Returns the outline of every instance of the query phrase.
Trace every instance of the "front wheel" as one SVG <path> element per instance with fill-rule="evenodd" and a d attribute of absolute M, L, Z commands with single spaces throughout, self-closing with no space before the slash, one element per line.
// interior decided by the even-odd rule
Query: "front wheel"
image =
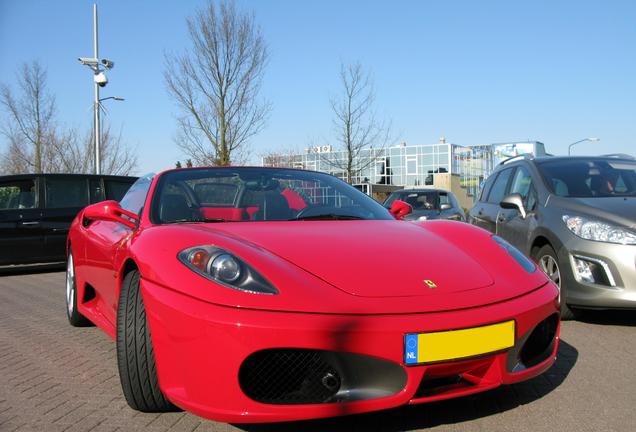
<path fill-rule="evenodd" d="M 70 324 L 75 327 L 85 327 L 94 325 L 88 319 L 78 312 L 77 305 L 78 301 L 77 296 L 77 287 L 75 273 L 74 257 L 71 249 L 69 248 L 67 261 L 66 282 L 66 307 L 67 317 Z"/>
<path fill-rule="evenodd" d="M 166 399 L 159 387 L 156 369 L 153 347 L 148 327 L 145 309 L 139 286 L 140 276 L 138 271 L 131 271 L 124 278 L 120 294 L 117 315 L 117 354 L 120 379 L 124 395 L 130 407 L 136 410 L 144 412 L 166 412 L 180 410 Z"/>
<path fill-rule="evenodd" d="M 545 245 L 536 252 L 535 259 L 541 270 L 559 287 L 559 299 L 561 307 L 561 320 L 570 320 L 575 318 L 575 312 L 567 305 L 565 296 L 566 290 L 565 284 L 563 283 L 561 269 L 558 258 L 553 248 L 549 245 Z"/>

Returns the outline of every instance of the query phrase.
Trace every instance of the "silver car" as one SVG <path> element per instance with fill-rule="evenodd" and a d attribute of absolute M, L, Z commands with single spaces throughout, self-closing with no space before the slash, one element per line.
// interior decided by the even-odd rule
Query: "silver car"
<path fill-rule="evenodd" d="M 632 158 L 624 157 L 544 157 L 540 158 L 522 157 L 504 161 L 486 181 L 478 201 L 469 213 L 469 222 L 498 234 L 533 258 L 539 265 L 561 288 L 562 318 L 573 318 L 580 309 L 636 309 L 636 161 Z"/>

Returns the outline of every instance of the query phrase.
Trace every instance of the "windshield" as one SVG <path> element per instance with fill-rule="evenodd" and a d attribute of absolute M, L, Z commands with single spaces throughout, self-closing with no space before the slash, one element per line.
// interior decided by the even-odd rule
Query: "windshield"
<path fill-rule="evenodd" d="M 580 197 L 584 198 L 618 196 L 636 196 L 636 162 L 624 160 L 590 159 L 573 158 L 541 162 L 538 166 L 544 178 L 554 194 L 565 197 Z"/>
<path fill-rule="evenodd" d="M 153 195 L 150 218 L 155 223 L 252 221 L 340 220 L 363 219 L 393 219 L 386 209 L 369 197 L 346 183 L 330 175 L 309 171 L 271 168 L 222 167 L 218 168 L 198 168 L 169 171 L 161 175 Z"/>
<path fill-rule="evenodd" d="M 445 193 L 442 200 L 440 200 L 440 193 L 436 191 L 419 191 L 413 192 L 403 192 L 395 193 L 386 201 L 385 206 L 390 208 L 391 204 L 397 199 L 398 199 L 407 203 L 411 206 L 414 211 L 425 210 L 440 210 L 440 204 L 444 203 L 449 204 L 448 196 Z"/>

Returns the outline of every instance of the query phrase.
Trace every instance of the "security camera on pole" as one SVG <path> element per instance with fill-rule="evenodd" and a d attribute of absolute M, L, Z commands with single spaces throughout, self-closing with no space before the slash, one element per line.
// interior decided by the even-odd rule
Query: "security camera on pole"
<path fill-rule="evenodd" d="M 81 57 L 77 60 L 82 64 L 87 66 L 93 71 L 94 77 L 94 119 L 95 159 L 95 174 L 101 174 L 100 145 L 101 130 L 100 127 L 100 100 L 99 93 L 100 87 L 104 87 L 108 84 L 108 79 L 105 73 L 106 70 L 111 70 L 114 66 L 114 62 L 107 59 L 99 59 L 98 50 L 98 30 L 97 5 L 94 4 L 93 12 L 94 18 L 94 57 L 90 58 Z M 118 100 L 124 100 L 120 98 L 112 98 Z"/>

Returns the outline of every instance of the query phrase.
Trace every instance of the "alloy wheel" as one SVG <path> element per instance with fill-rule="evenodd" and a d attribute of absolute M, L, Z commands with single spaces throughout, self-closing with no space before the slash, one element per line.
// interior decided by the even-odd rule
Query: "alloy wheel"
<path fill-rule="evenodd" d="M 74 310 L 75 298 L 75 291 L 76 293 L 75 284 L 75 279 L 74 268 L 73 255 L 69 254 L 67 263 L 66 282 L 66 293 L 67 311 L 70 317 L 72 315 Z"/>
<path fill-rule="evenodd" d="M 539 263 L 540 267 L 557 286 L 561 286 L 560 272 L 557 261 L 550 255 L 545 255 L 540 258 Z"/>

